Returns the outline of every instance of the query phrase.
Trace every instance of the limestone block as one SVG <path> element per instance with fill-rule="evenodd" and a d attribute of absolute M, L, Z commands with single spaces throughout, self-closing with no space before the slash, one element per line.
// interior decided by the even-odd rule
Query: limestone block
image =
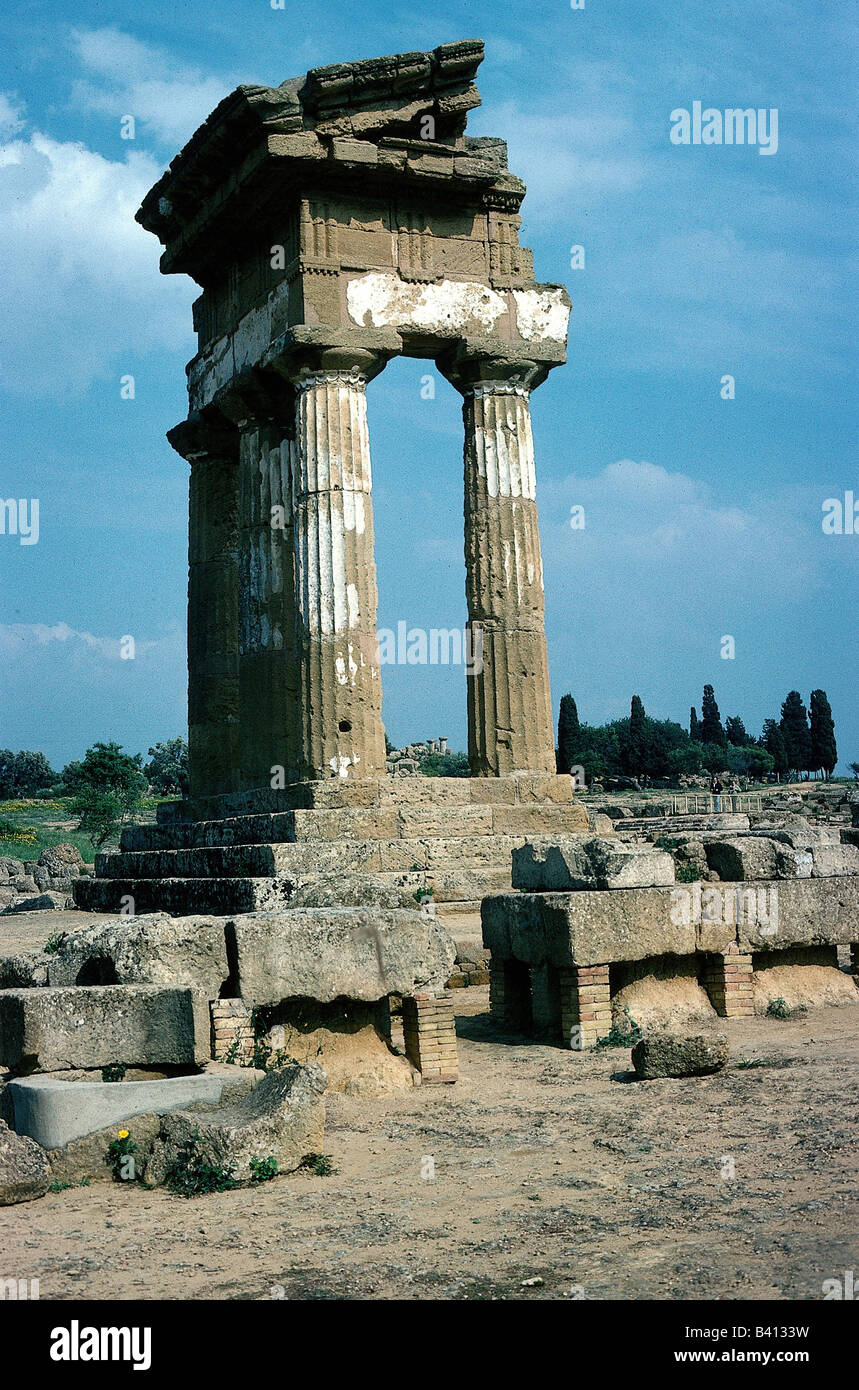
<path fill-rule="evenodd" d="M 318 908 L 293 910 L 285 913 L 260 913 L 234 917 L 226 927 L 237 965 L 238 991 L 247 1004 L 276 1004 L 291 998 L 309 998 L 325 1003 L 340 998 L 370 1002 L 392 994 L 409 995 L 443 988 L 455 960 L 455 944 L 439 921 L 429 915 L 403 909 Z"/>
<path fill-rule="evenodd" d="M 250 1161 L 274 1158 L 280 1173 L 295 1171 L 308 1153 L 322 1151 L 325 1113 L 323 1095 L 327 1082 L 326 1074 L 317 1063 L 304 1066 L 296 1064 L 268 1072 L 258 1086 L 241 1100 L 206 1114 L 179 1111 L 166 1115 L 143 1176 L 147 1183 L 164 1183 L 176 1163 L 185 1164 L 189 1156 L 210 1166 L 233 1171 L 237 1182 L 251 1179 Z"/>
<path fill-rule="evenodd" d="M 778 876 L 778 847 L 776 841 L 760 836 L 743 837 L 705 840 L 705 851 L 708 865 L 725 881 L 738 881 L 746 879 L 772 879 Z"/>
<path fill-rule="evenodd" d="M 47 958 L 48 981 L 53 987 L 87 984 L 140 984 L 189 987 L 198 990 L 210 999 L 217 997 L 229 974 L 223 920 L 215 918 L 148 915 L 98 923 L 66 936 L 55 953 Z"/>
<path fill-rule="evenodd" d="M 826 945 L 846 945 L 857 939 L 857 923 L 859 919 L 859 876 L 843 876 L 778 881 L 753 885 L 757 893 L 767 892 L 767 915 L 744 912 L 737 926 L 737 940 L 742 950 L 781 950 L 799 946 Z"/>
<path fill-rule="evenodd" d="M 555 892 L 664 886 L 674 883 L 674 862 L 669 854 L 651 847 L 624 844 L 616 839 L 583 839 L 559 837 L 552 839 L 534 839 L 513 853 L 513 886 L 529 892 Z"/>
<path fill-rule="evenodd" d="M 632 1048 L 632 1060 L 637 1075 L 641 1079 L 703 1075 L 721 1070 L 726 1066 L 728 1058 L 728 1043 L 725 1035 L 709 1036 L 678 1036 L 663 1032 L 650 1033 Z"/>
<path fill-rule="evenodd" d="M 558 966 L 585 966 L 624 960 L 639 960 L 658 955 L 690 955 L 696 948 L 695 920 L 684 920 L 676 910 L 671 889 L 654 887 L 629 891 L 610 892 L 585 890 L 566 893 L 517 893 L 488 896 L 481 904 L 483 943 L 498 959 L 511 958 L 536 966 L 548 963 Z"/>
<path fill-rule="evenodd" d="M 38 894 L 34 894 L 15 900 L 3 909 L 2 915 L 15 915 L 25 912 L 61 910 L 74 906 L 74 901 L 70 893 L 64 892 L 49 891 Z"/>
<path fill-rule="evenodd" d="M 822 846 L 812 850 L 813 867 L 812 876 L 816 878 L 859 874 L 859 848 L 850 844 L 843 844 L 838 846 Z"/>
<path fill-rule="evenodd" d="M 524 892 L 560 892 L 597 888 L 596 872 L 590 858 L 585 841 L 572 839 L 540 840 L 534 839 L 512 853 L 512 886 Z"/>
<path fill-rule="evenodd" d="M 210 1055 L 210 1024 L 207 997 L 186 988 L 163 988 L 140 985 L 109 985 L 92 987 L 55 987 L 0 991 L 0 1064 L 20 1072 L 59 1071 L 77 1068 L 95 1068 L 119 1062 L 142 1065 L 166 1064 L 185 1065 L 207 1061 Z"/>
<path fill-rule="evenodd" d="M 33 1139 L 14 1133 L 4 1121 L 0 1120 L 0 1207 L 35 1199 L 45 1195 L 51 1180 L 51 1171 L 46 1154 Z"/>

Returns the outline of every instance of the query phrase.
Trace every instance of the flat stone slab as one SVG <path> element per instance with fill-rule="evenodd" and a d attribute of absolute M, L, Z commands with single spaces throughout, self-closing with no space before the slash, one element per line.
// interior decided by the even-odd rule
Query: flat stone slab
<path fill-rule="evenodd" d="M 239 994 L 249 1004 L 275 1004 L 290 998 L 310 998 L 326 1004 L 338 998 L 371 1002 L 392 994 L 409 995 L 443 988 L 451 972 L 456 954 L 455 942 L 438 919 L 428 914 L 402 909 L 319 908 L 236 916 L 226 924 L 228 947 L 236 962 Z"/>
<path fill-rule="evenodd" d="M 731 883 L 698 883 L 607 892 L 588 890 L 565 893 L 501 894 L 484 898 L 481 910 L 483 942 L 496 959 L 518 959 L 530 965 L 579 966 L 645 959 L 654 956 L 723 951 L 732 942 L 744 950 L 776 951 L 807 945 L 845 945 L 859 940 L 859 876 Z"/>
<path fill-rule="evenodd" d="M 22 1073 L 98 1068 L 115 1063 L 134 1065 L 188 1065 L 208 1061 L 211 1051 L 208 1001 L 204 995 L 187 988 L 168 988 L 140 985 L 111 985 L 87 987 L 50 987 L 0 991 L 0 1064 Z"/>
<path fill-rule="evenodd" d="M 9 1082 L 6 1088 L 12 1105 L 16 1134 L 29 1136 L 46 1149 L 58 1149 L 81 1137 L 148 1113 L 162 1114 L 181 1108 L 200 1104 L 217 1105 L 237 1087 L 248 1090 L 246 1076 L 229 1077 L 224 1070 L 154 1080 L 110 1083 L 97 1080 L 74 1081 L 42 1076 L 26 1077 Z"/>

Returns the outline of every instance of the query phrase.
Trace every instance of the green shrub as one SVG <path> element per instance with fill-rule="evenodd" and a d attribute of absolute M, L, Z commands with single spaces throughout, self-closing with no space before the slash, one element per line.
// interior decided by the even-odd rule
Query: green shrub
<path fill-rule="evenodd" d="M 274 1155 L 264 1159 L 250 1159 L 251 1182 L 256 1184 L 270 1181 L 278 1175 L 278 1165 Z"/>
<path fill-rule="evenodd" d="M 183 1146 L 166 1178 L 167 1187 L 178 1195 L 189 1198 L 194 1196 L 231 1190 L 239 1186 L 234 1176 L 234 1166 L 223 1168 L 206 1162 L 197 1149 L 200 1138 L 199 1131 L 195 1130 L 190 1138 Z"/>

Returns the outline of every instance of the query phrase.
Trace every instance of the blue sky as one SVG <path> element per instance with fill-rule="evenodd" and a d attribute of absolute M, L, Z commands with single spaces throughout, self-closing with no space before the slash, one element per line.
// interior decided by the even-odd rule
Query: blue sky
<path fill-rule="evenodd" d="M 487 45 L 468 131 L 507 138 L 511 168 L 527 182 L 522 241 L 533 248 L 538 279 L 567 285 L 573 301 L 569 359 L 532 398 L 553 697 L 572 689 L 582 718 L 597 722 L 623 714 L 637 692 L 649 713 L 686 722 L 705 682 L 713 682 L 723 716 L 740 712 L 755 733 L 791 688 L 828 690 L 843 764 L 859 757 L 856 617 L 859 534 L 824 535 L 822 502 L 859 489 L 854 447 L 855 379 L 851 371 L 849 255 L 856 53 L 847 2 L 591 0 L 574 12 L 568 3 L 376 3 L 210 0 L 205 4 L 79 0 L 73 8 L 53 1 L 6 7 L 0 51 L 0 363 L 1 496 L 40 499 L 39 543 L 0 534 L 0 746 L 41 748 L 59 766 L 101 737 L 140 751 L 185 729 L 186 466 L 163 436 L 186 412 L 184 365 L 194 353 L 191 280 L 158 274 L 159 244 L 132 221 L 141 197 L 215 103 L 241 81 L 276 85 L 312 66 L 481 36 Z M 460 627 L 465 618 L 459 397 L 439 376 L 434 401 L 420 398 L 427 363 L 395 361 L 368 389 L 382 626 Z M 440 734 L 465 746 L 465 675 L 459 669 L 386 666 L 384 716 L 394 743 Z M 779 109 L 779 149 L 770 157 L 749 146 L 674 146 L 669 139 L 671 110 L 705 106 Z M 134 374 L 135 400 L 120 399 L 120 377 Z M 121 117 L 135 115 L 135 141 L 120 139 Z M 570 268 L 570 246 L 585 246 L 585 269 Z M 571 505 L 585 507 L 585 529 L 570 529 Z M 720 398 L 723 375 L 735 376 L 736 399 Z M 135 659 L 120 659 L 120 638 L 135 637 Z M 719 656 L 725 634 L 735 637 L 735 659 Z"/>

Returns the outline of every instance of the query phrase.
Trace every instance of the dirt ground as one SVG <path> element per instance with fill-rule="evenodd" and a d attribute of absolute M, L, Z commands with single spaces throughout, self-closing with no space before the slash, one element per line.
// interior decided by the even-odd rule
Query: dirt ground
<path fill-rule="evenodd" d="M 491 1025 L 485 988 L 457 993 L 461 1080 L 454 1086 L 427 1086 L 378 1101 L 329 1096 L 326 1144 L 337 1172 L 325 1178 L 302 1172 L 257 1188 L 189 1199 L 121 1184 L 95 1183 L 4 1210 L 0 1227 L 0 1274 L 39 1279 L 41 1299 L 415 1299 L 821 1299 L 822 1281 L 859 1267 L 856 1122 L 857 1094 L 856 1007 L 825 1007 L 790 1022 L 762 1017 L 700 1025 L 728 1033 L 732 1056 L 729 1070 L 707 1078 L 634 1082 L 627 1049 L 578 1055 L 501 1034 Z"/>

